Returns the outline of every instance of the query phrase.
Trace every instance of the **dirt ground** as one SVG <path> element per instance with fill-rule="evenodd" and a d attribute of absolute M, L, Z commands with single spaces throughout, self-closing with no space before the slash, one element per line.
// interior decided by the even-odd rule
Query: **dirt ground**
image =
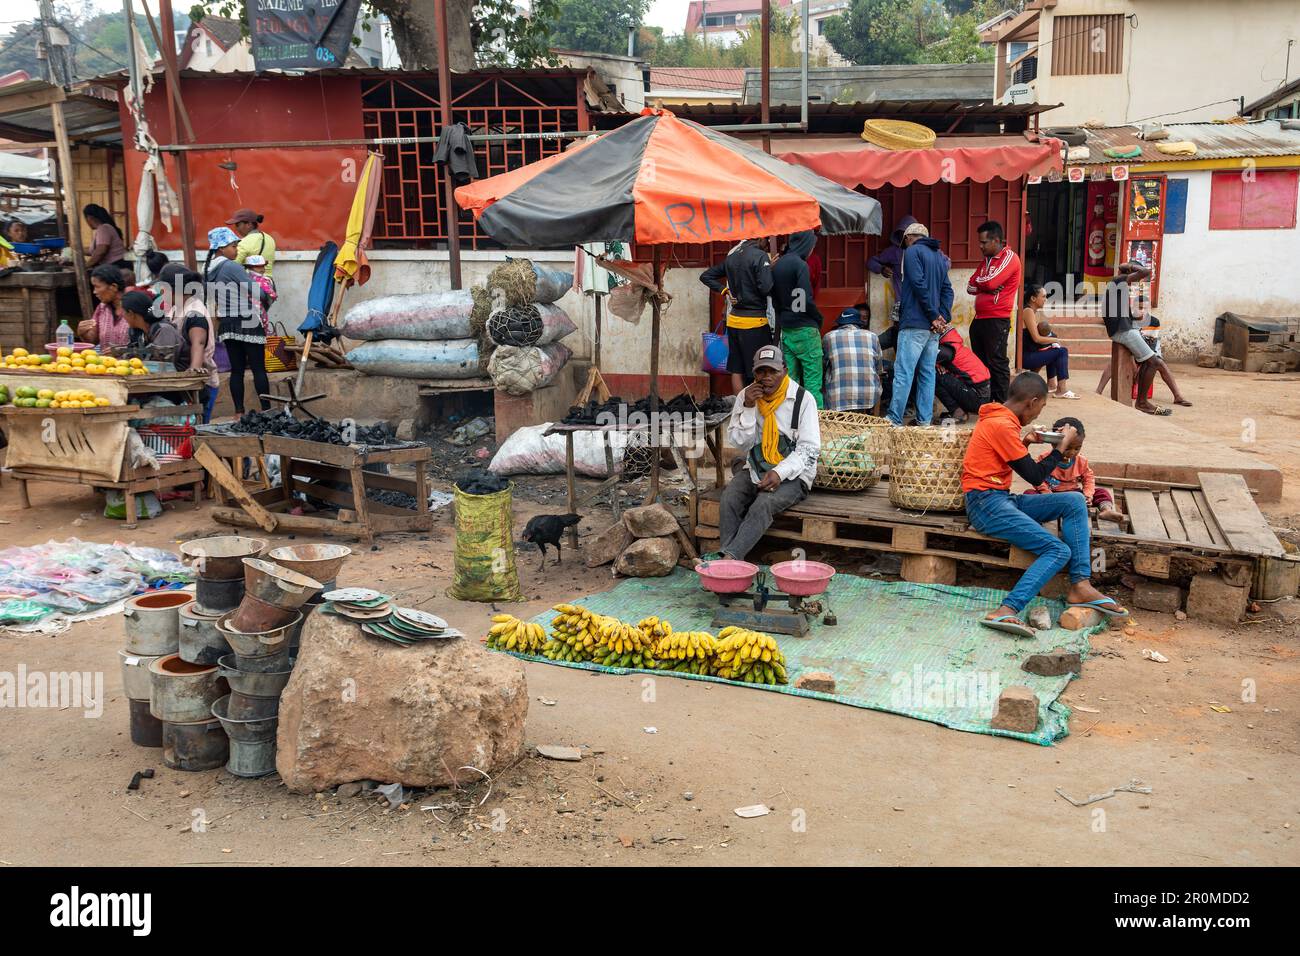
<path fill-rule="evenodd" d="M 418 797 L 404 809 L 388 811 L 365 799 L 291 795 L 275 776 L 247 782 L 220 771 L 193 774 L 167 770 L 156 751 L 132 746 L 117 660 L 124 634 L 120 615 L 80 624 L 57 636 L 0 634 L 0 671 L 102 670 L 108 699 L 100 720 L 73 710 L 7 710 L 0 714 L 0 866 L 158 864 L 209 866 L 286 863 L 329 866 L 441 864 L 862 864 L 1271 865 L 1300 863 L 1300 801 L 1294 786 L 1300 764 L 1300 634 L 1267 607 L 1250 622 L 1226 629 L 1138 611 L 1138 634 L 1106 633 L 1063 698 L 1074 709 L 1069 736 L 1051 748 L 955 731 L 899 716 L 727 686 L 658 677 L 650 702 L 641 676 L 620 677 L 526 663 L 530 703 L 526 734 L 530 753 L 498 777 L 483 806 L 471 813 L 427 812 L 420 805 L 450 801 L 447 792 Z M 1179 411 L 1178 421 L 1283 467 L 1288 487 L 1282 504 L 1267 509 L 1280 529 L 1300 528 L 1299 377 L 1245 376 L 1178 367 L 1196 409 Z M 62 485 L 33 485 L 34 511 L 20 511 L 13 481 L 0 486 L 0 513 L 6 545 L 72 537 L 173 547 L 178 541 L 219 530 L 208 514 L 182 503 L 132 533 L 99 516 L 103 502 Z M 379 587 L 476 635 L 484 632 L 491 608 L 444 599 L 451 572 L 452 526 L 444 509 L 432 534 L 389 537 L 353 558 L 340 580 Z M 609 569 L 586 570 L 575 555 L 539 574 L 535 552 L 520 552 L 518 568 L 529 602 L 513 612 L 531 616 L 553 603 L 608 587 Z M 516 510 L 517 528 L 531 513 L 564 511 L 558 482 L 538 483 Z M 1150 788 L 1077 809 L 1054 791 L 1080 799 L 1137 779 Z M 547 762 L 530 751 L 534 744 L 584 747 L 580 763 Z M 157 773 L 135 793 L 125 789 L 133 773 L 148 766 Z M 595 509 L 581 525 L 584 536 L 607 523 L 609 513 Z M 732 810 L 761 802 L 773 813 L 742 820 Z M 1257 420 L 1255 441 L 1241 442 L 1242 416 Z M 1143 648 L 1157 649 L 1171 660 L 1161 665 L 1141 658 Z M 205 833 L 189 830 L 199 811 L 210 822 Z M 1255 702 L 1242 703 L 1244 680 L 1256 687 Z"/>

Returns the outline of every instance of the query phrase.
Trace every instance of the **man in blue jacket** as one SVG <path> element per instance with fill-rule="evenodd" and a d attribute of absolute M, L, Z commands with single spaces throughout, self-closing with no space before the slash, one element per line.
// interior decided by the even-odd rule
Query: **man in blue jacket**
<path fill-rule="evenodd" d="M 947 259 L 942 252 L 938 241 L 929 237 L 928 229 L 920 223 L 913 223 L 906 228 L 903 239 L 904 250 L 899 330 L 895 353 L 892 395 L 887 417 L 896 425 L 902 425 L 914 377 L 916 381 L 916 425 L 930 425 L 933 411 L 939 338 L 951 320 L 954 292 L 948 276 Z"/>

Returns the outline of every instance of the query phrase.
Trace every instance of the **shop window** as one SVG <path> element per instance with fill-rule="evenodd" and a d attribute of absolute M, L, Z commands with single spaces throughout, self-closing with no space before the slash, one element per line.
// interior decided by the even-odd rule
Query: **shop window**
<path fill-rule="evenodd" d="M 1121 14 L 1054 16 L 1051 56 L 1051 71 L 1053 76 L 1118 74 L 1123 72 L 1123 50 L 1125 17 Z"/>
<path fill-rule="evenodd" d="M 1216 230 L 1259 229 L 1293 229 L 1296 224 L 1298 187 L 1300 183 L 1300 170 L 1255 170 L 1249 175 L 1239 171 L 1215 172 L 1212 177 L 1209 229 Z"/>

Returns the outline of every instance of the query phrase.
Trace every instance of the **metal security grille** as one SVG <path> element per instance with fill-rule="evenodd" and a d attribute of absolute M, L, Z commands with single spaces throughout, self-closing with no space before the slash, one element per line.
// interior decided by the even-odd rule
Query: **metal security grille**
<path fill-rule="evenodd" d="M 474 134 L 541 134 L 590 128 L 577 82 L 537 84 L 503 77 L 473 78 L 464 89 L 454 87 L 453 114 L 456 121 L 466 123 Z M 428 248 L 444 244 L 447 240 L 441 167 L 433 162 L 436 142 L 382 144 L 384 158 L 382 199 L 377 210 L 373 236 L 378 247 Z M 384 78 L 363 85 L 363 120 L 367 137 L 435 138 L 441 134 L 437 80 Z M 509 171 L 562 151 L 569 139 L 520 139 L 474 144 L 481 179 Z M 468 211 L 459 216 L 462 249 L 498 248 L 497 244 L 479 231 Z"/>

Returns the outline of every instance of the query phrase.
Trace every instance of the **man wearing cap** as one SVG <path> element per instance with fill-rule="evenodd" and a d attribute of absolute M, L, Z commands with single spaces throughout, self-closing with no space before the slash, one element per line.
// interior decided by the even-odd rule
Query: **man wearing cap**
<path fill-rule="evenodd" d="M 265 275 L 269 277 L 273 276 L 273 268 L 276 255 L 276 245 L 274 239 L 260 228 L 265 217 L 248 208 L 242 208 L 235 211 L 226 222 L 241 238 L 237 247 L 236 262 L 242 265 L 246 264 L 247 258 L 252 255 L 262 256 L 266 259 Z"/>
<path fill-rule="evenodd" d="M 874 412 L 880 399 L 882 354 L 877 336 L 864 326 L 862 314 L 864 308 L 869 316 L 869 307 L 865 303 L 857 307 L 845 309 L 836 321 L 836 327 L 823 337 L 823 351 L 825 355 L 825 373 L 823 389 L 825 409 L 835 411 Z"/>
<path fill-rule="evenodd" d="M 951 321 L 954 292 L 948 276 L 948 259 L 942 252 L 938 241 L 929 237 L 928 229 L 922 223 L 913 223 L 906 228 L 904 235 L 903 275 L 899 326 L 893 370 L 892 394 L 887 417 L 896 425 L 902 425 L 914 378 L 916 383 L 916 425 L 927 425 L 932 421 L 939 336 Z"/>
<path fill-rule="evenodd" d="M 776 515 L 801 501 L 811 489 L 821 445 L 817 405 L 810 393 L 788 377 L 781 348 L 769 344 L 756 350 L 753 361 L 754 381 L 736 397 L 727 433 L 731 444 L 745 454 L 744 467 L 737 470 L 722 494 L 720 524 L 721 550 L 724 556 L 743 561 L 771 525 Z"/>

